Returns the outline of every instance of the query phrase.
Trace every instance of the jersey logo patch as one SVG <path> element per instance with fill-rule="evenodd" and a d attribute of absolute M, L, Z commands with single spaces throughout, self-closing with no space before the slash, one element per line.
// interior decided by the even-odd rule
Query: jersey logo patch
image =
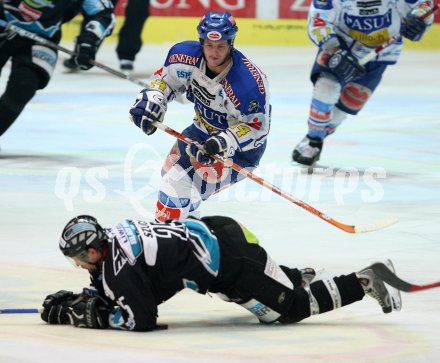
<path fill-rule="evenodd" d="M 375 16 L 369 17 L 362 17 L 346 14 L 344 14 L 344 21 L 348 28 L 352 29 L 352 30 L 368 34 L 376 31 L 390 27 L 392 21 L 391 8 L 386 14 L 382 15 Z"/>
<path fill-rule="evenodd" d="M 230 83 L 225 79 L 222 80 L 221 83 L 226 94 L 235 107 L 237 108 L 239 107 L 241 103 L 234 92 Z"/>
<path fill-rule="evenodd" d="M 174 54 L 170 56 L 168 61 L 169 61 L 170 64 L 175 63 L 181 63 L 190 65 L 195 66 L 199 60 L 199 58 L 197 57 L 191 56 L 184 54 Z"/>
<path fill-rule="evenodd" d="M 113 242 L 112 244 L 113 264 L 114 275 L 117 276 L 127 262 L 128 260 L 123 252 L 119 247 L 118 249 L 117 243 Z"/>
<path fill-rule="evenodd" d="M 191 76 L 192 72 L 185 70 L 176 70 L 176 73 L 179 78 L 187 79 L 188 78 Z"/>
<path fill-rule="evenodd" d="M 265 94 L 265 90 L 264 83 L 262 77 L 262 73 L 255 65 L 251 63 L 248 59 L 244 58 L 243 61 L 244 65 L 246 66 L 253 77 L 256 81 L 258 86 L 259 92 L 263 95 Z"/>

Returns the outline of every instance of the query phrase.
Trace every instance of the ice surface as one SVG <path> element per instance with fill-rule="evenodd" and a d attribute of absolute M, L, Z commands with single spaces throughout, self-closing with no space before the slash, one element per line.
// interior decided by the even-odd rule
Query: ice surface
<path fill-rule="evenodd" d="M 329 168 L 312 175 L 303 174 L 290 160 L 291 150 L 304 135 L 312 88 L 308 78 L 309 68 L 314 58 L 314 48 L 275 48 L 243 47 L 239 48 L 265 71 L 270 79 L 273 116 L 269 144 L 257 174 L 341 222 L 362 225 L 397 214 L 399 223 L 380 231 L 355 235 L 347 234 L 247 179 L 203 204 L 202 215 L 225 214 L 240 220 L 259 237 L 271 256 L 279 263 L 301 267 L 325 268 L 325 277 L 346 274 L 389 257 L 402 277 L 422 284 L 440 279 L 440 225 L 440 119 L 438 115 L 440 96 L 440 52 L 404 52 L 398 65 L 389 68 L 380 87 L 360 115 L 347 120 L 326 142 L 320 163 Z M 62 228 L 67 220 L 80 213 L 96 215 L 103 225 L 111 225 L 125 218 L 151 218 L 154 210 L 161 163 L 175 140 L 159 131 L 149 138 L 127 120 L 128 111 L 140 87 L 96 69 L 78 74 L 68 74 L 59 63 L 50 85 L 35 97 L 12 127 L 0 140 L 0 308 L 38 308 L 47 294 L 62 289 L 78 290 L 87 285 L 88 278 L 84 272 L 73 269 L 58 251 L 57 242 Z M 48 326 L 36 315 L 0 315 L 0 362 L 14 362 L 203 362 L 436 362 L 440 353 L 440 289 L 403 295 L 402 312 L 384 315 L 376 302 L 369 298 L 339 310 L 308 319 L 294 326 L 262 326 L 244 309 L 212 297 L 183 292 L 160 307 L 160 322 L 169 324 L 169 331 L 138 333 L 78 329 L 68 326 Z M 136 62 L 135 76 L 144 80 L 162 64 L 169 46 L 145 46 Z M 192 121 L 192 105 L 173 103 L 169 107 L 165 123 L 180 131 Z M 105 44 L 97 59 L 110 67 L 118 68 L 113 45 Z M 5 88 L 8 72 L 5 68 L 0 81 L 1 91 Z"/>

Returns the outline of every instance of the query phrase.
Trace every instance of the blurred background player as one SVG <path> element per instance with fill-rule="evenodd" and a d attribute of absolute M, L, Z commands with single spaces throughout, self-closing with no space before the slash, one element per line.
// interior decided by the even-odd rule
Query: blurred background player
<path fill-rule="evenodd" d="M 71 219 L 64 228 L 59 244 L 62 253 L 74 263 L 90 272 L 93 290 L 85 289 L 80 295 L 63 290 L 47 296 L 43 304 L 42 319 L 51 324 L 66 324 L 90 328 L 112 328 L 137 331 L 148 331 L 167 328 L 157 323 L 158 306 L 186 287 L 201 294 L 216 293 L 225 301 L 237 303 L 252 313 L 263 323 L 293 324 L 313 315 L 321 314 L 361 300 L 367 294 L 378 301 L 384 313 L 400 310 L 401 305 L 400 294 L 397 290 L 389 289 L 370 267 L 346 275 L 315 281 L 315 271 L 310 268 L 300 270 L 276 264 L 261 246 L 248 240 L 249 231 L 231 218 L 219 216 L 192 219 L 182 222 L 152 223 L 127 219 L 113 228 L 103 229 L 94 217 L 84 215 Z M 391 261 L 387 260 L 386 265 L 394 272 Z"/>
<path fill-rule="evenodd" d="M 363 67 L 357 62 L 375 48 L 399 33 L 404 37 L 413 41 L 419 41 L 426 30 L 433 22 L 433 16 L 429 16 L 423 21 L 419 19 L 434 6 L 431 0 L 364 1 L 350 0 L 313 0 L 309 10 L 308 27 L 309 36 L 319 48 L 311 73 L 311 79 L 314 85 L 308 121 L 308 133 L 295 148 L 292 155 L 293 160 L 303 165 L 313 165 L 319 159 L 325 137 L 332 134 L 335 130 L 348 115 L 356 115 L 363 107 L 378 85 L 387 66 L 397 63 L 403 44 L 401 39 L 381 51 L 376 58 Z"/>
<path fill-rule="evenodd" d="M 194 104 L 195 116 L 191 125 L 184 130 L 183 134 L 203 145 L 199 149 L 195 144 L 188 146 L 180 141 L 176 142 L 166 160 L 163 167 L 156 212 L 156 219 L 162 221 L 169 219 L 185 219 L 199 207 L 200 203 L 221 188 L 241 180 L 243 176 L 213 159 L 208 155 L 218 154 L 249 170 L 256 168 L 264 152 L 270 125 L 269 89 L 265 74 L 243 54 L 234 48 L 234 42 L 238 29 L 235 21 L 231 13 L 207 12 L 197 27 L 199 41 L 187 41 L 174 45 L 170 50 L 163 67 L 157 71 L 149 82 L 149 86 L 138 94 L 135 104 L 130 110 L 131 120 L 149 136 L 157 130 L 151 122 L 163 122 L 168 103 L 178 95 L 185 95 L 188 100 Z"/>
<path fill-rule="evenodd" d="M 77 49 L 79 66 L 83 69 L 91 68 L 90 60 L 94 60 L 97 49 L 104 38 L 111 33 L 114 23 L 113 9 L 111 3 L 92 0 L 57 0 L 45 2 L 25 2 L 18 0 L 5 0 L 0 3 L 0 18 L 11 24 L 29 31 L 56 43 L 61 40 L 61 25 L 71 20 L 77 13 L 81 11 L 88 15 L 88 19 L 79 36 Z M 4 28 L 0 27 L 0 69 L 2 69 L 8 60 L 12 62 L 11 71 L 6 89 L 0 99 L 0 136 L 9 128 L 38 90 L 46 87 L 51 77 L 57 62 L 57 50 L 20 36 L 11 31 L 6 33 Z"/>
<path fill-rule="evenodd" d="M 119 31 L 118 40 L 116 51 L 121 71 L 128 72 L 133 71 L 135 58 L 142 46 L 142 33 L 145 23 L 149 16 L 150 12 L 150 0 L 128 0 L 125 9 L 125 19 L 123 24 Z M 71 57 L 63 62 L 65 67 L 71 70 L 76 70 L 79 68 L 77 63 L 75 57 Z M 87 22 L 87 15 L 83 13 L 84 19 L 82 26 Z M 117 6 L 118 0 L 111 0 L 115 7 Z"/>

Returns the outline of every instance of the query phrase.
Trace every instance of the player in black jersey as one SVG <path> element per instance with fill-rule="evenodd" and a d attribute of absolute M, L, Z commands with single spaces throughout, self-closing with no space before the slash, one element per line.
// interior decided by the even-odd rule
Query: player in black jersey
<path fill-rule="evenodd" d="M 165 328 L 157 323 L 158 305 L 167 300 L 184 288 L 189 288 L 201 294 L 216 293 L 224 300 L 237 303 L 256 315 L 263 324 L 277 322 L 285 324 L 298 322 L 312 315 L 323 313 L 360 300 L 367 294 L 377 299 L 385 313 L 400 309 L 400 294 L 390 288 L 368 267 L 356 273 L 316 281 L 314 269 L 309 268 L 301 270 L 276 264 L 257 242 L 255 237 L 244 227 L 231 218 L 218 216 L 191 219 L 181 222 L 153 223 L 131 220 L 126 220 L 112 228 L 103 229 L 94 217 L 84 215 L 71 219 L 63 230 L 59 246 L 64 255 L 90 272 L 93 290 L 86 289 L 80 294 L 62 290 L 46 297 L 43 304 L 42 320 L 52 324 L 71 324 L 79 327 L 98 328 L 115 328 L 127 330 L 146 331 Z M 388 260 L 388 265 L 392 270 L 392 264 Z"/>
<path fill-rule="evenodd" d="M 61 36 L 61 24 L 68 22 L 80 11 L 87 15 L 88 23 L 83 27 L 78 39 L 77 51 L 78 55 L 77 61 L 82 69 L 88 69 L 92 67 L 89 60 L 94 60 L 97 49 L 104 38 L 110 34 L 114 26 L 113 6 L 109 0 L 58 0 L 36 1 L 5 0 L 0 3 L 0 19 L 10 24 L 24 29 L 47 39 L 55 43 L 59 43 Z M 0 27 L 0 72 L 10 58 L 11 62 L 11 71 L 5 92 L 0 98 L 0 136 L 4 134 L 21 113 L 25 106 L 33 97 L 37 91 L 46 87 L 53 73 L 57 60 L 57 50 L 20 36 L 12 31 L 6 31 L 4 27 Z"/>

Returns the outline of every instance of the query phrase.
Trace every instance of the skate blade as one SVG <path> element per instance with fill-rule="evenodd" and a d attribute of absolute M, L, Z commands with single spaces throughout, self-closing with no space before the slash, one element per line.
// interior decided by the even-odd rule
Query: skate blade
<path fill-rule="evenodd" d="M 401 295 L 399 290 L 387 284 L 386 283 L 387 289 L 389 292 L 393 311 L 400 311 L 402 306 Z M 389 269 L 394 273 L 395 273 L 395 269 L 391 260 L 387 259 L 388 260 L 384 261 L 385 266 Z"/>
<path fill-rule="evenodd" d="M 310 175 L 314 173 L 314 169 L 318 167 L 317 164 L 317 162 L 314 163 L 310 165 L 298 164 L 300 168 L 300 172 L 301 174 L 305 174 Z"/>

